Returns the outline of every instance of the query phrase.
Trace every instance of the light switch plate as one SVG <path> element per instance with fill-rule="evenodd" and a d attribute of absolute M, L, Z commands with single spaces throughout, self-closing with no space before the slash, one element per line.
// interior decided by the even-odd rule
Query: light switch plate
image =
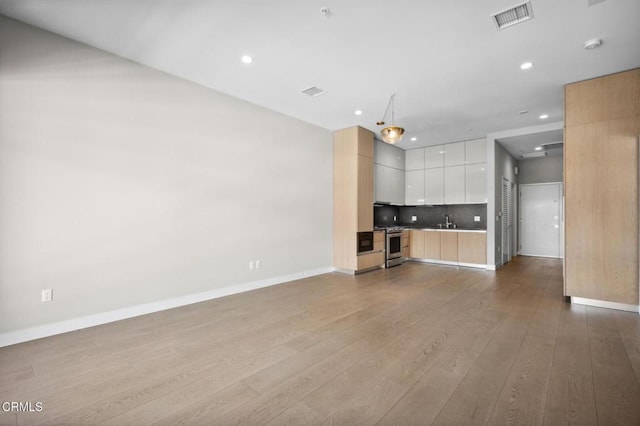
<path fill-rule="evenodd" d="M 474 216 L 474 222 L 480 222 L 480 216 Z"/>
<path fill-rule="evenodd" d="M 413 222 L 417 221 L 417 216 L 412 216 L 411 219 Z"/>

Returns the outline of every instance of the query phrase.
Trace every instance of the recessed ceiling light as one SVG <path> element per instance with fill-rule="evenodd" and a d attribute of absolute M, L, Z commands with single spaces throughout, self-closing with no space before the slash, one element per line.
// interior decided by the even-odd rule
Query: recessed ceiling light
<path fill-rule="evenodd" d="M 532 68 L 533 64 L 532 62 L 525 62 L 521 64 L 520 67 L 522 70 L 526 70 Z"/>
<path fill-rule="evenodd" d="M 540 119 L 544 119 L 543 120 L 548 118 L 549 117 L 548 114 L 543 114 L 539 116 Z"/>
<path fill-rule="evenodd" d="M 535 149 L 535 151 L 541 151 L 542 149 L 542 147 L 541 146 L 537 146 L 533 149 Z"/>
<path fill-rule="evenodd" d="M 360 116 L 358 115 L 362 115 L 363 112 L 361 112 L 363 111 L 358 109 L 354 111 L 354 114 Z"/>
<path fill-rule="evenodd" d="M 241 57 L 241 61 L 246 64 L 249 64 L 253 62 L 253 60 L 251 56 L 245 55 Z"/>
<path fill-rule="evenodd" d="M 411 140 L 412 141 L 414 142 L 417 141 L 417 137 L 412 137 Z"/>

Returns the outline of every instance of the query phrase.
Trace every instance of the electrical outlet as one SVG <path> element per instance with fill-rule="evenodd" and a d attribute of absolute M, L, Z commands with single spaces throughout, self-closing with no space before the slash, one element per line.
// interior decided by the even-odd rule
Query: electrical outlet
<path fill-rule="evenodd" d="M 255 263 L 256 269 L 260 269 L 261 267 L 261 260 L 256 260 Z"/>
<path fill-rule="evenodd" d="M 52 289 L 43 289 L 41 293 L 41 301 L 44 302 L 48 302 L 52 301 Z"/>
<path fill-rule="evenodd" d="M 480 216 L 474 216 L 474 222 L 480 222 L 481 218 L 480 220 Z"/>
<path fill-rule="evenodd" d="M 412 216 L 411 218 L 412 222 L 418 221 L 417 220 L 417 216 Z"/>
<path fill-rule="evenodd" d="M 255 262 L 251 261 L 249 263 L 249 270 L 253 270 L 254 268 L 254 263 Z"/>

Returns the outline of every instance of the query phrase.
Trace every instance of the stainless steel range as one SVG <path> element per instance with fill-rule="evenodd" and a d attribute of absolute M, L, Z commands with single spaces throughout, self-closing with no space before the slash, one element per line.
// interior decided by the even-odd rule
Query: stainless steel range
<path fill-rule="evenodd" d="M 403 229 L 400 227 L 392 226 L 390 227 L 384 227 L 386 238 L 385 252 L 386 254 L 386 267 L 388 268 L 402 264 L 404 260 L 402 257 L 402 233 Z"/>

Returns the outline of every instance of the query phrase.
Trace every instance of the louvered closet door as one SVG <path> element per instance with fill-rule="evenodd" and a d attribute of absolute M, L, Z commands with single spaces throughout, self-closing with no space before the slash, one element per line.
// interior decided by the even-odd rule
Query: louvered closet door
<path fill-rule="evenodd" d="M 503 177 L 502 188 L 502 263 L 506 264 L 510 259 L 511 246 L 510 248 L 511 230 L 511 184 L 507 179 Z"/>

